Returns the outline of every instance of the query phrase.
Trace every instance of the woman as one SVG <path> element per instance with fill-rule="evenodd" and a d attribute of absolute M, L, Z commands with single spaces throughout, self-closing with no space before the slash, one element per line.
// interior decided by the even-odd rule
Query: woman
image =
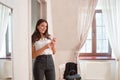
<path fill-rule="evenodd" d="M 52 55 L 55 54 L 56 50 L 55 46 L 56 40 L 55 38 L 51 39 L 49 34 L 48 33 L 48 25 L 47 21 L 43 19 L 39 19 L 37 22 L 35 31 L 34 32 L 32 36 L 32 58 L 36 58 L 34 64 L 33 71 L 34 79 L 37 80 L 43 80 L 45 74 L 45 76 L 46 80 L 55 80 L 55 69 L 53 60 Z"/>

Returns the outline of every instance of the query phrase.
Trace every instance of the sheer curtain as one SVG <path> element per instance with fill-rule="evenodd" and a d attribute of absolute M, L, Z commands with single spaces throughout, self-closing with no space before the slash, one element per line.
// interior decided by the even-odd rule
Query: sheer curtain
<path fill-rule="evenodd" d="M 92 22 L 95 10 L 98 0 L 80 0 L 79 12 L 78 17 L 79 15 L 78 20 L 78 36 L 80 44 L 79 42 L 78 52 L 82 47 L 83 45 L 84 44 L 87 37 L 88 32 Z"/>
<path fill-rule="evenodd" d="M 95 10 L 98 0 L 80 0 L 80 3 L 78 17 L 79 15 L 78 20 L 78 28 L 77 26 L 78 30 L 78 32 L 77 30 L 78 34 L 79 44 L 77 48 L 77 57 L 76 61 L 78 64 L 78 73 L 80 73 L 80 69 L 79 58 L 78 60 L 79 56 L 78 58 L 79 52 L 85 42 L 86 38 L 87 40 L 87 35 L 92 22 Z"/>
<path fill-rule="evenodd" d="M 5 54 L 7 53 L 3 53 L 4 51 L 3 52 L 4 48 L 4 45 L 3 44 L 5 40 L 5 37 L 7 29 L 9 17 L 10 9 L 5 6 L 1 4 L 0 5 L 0 57 L 5 57 L 6 55 Z"/>
<path fill-rule="evenodd" d="M 120 1 L 120 0 L 102 0 L 102 7 L 104 20 L 106 21 L 105 25 L 107 30 L 108 36 L 112 49 L 113 52 L 112 53 L 114 54 L 117 61 L 117 71 L 116 69 L 117 74 L 116 77 L 117 75 L 117 80 L 119 80 L 118 76 L 118 74 L 119 76 L 118 71 L 120 72 L 119 64 L 120 62 L 120 21 L 119 23 L 120 19 L 120 14 L 119 16 L 120 12 L 120 3 L 119 5 Z"/>

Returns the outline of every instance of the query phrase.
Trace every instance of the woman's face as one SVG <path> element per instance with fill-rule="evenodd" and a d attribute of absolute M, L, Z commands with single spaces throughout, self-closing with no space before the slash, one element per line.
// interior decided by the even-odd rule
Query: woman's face
<path fill-rule="evenodd" d="M 44 34 L 47 28 L 47 23 L 46 22 L 42 22 L 38 27 L 37 25 L 37 29 L 38 29 L 40 33 Z"/>

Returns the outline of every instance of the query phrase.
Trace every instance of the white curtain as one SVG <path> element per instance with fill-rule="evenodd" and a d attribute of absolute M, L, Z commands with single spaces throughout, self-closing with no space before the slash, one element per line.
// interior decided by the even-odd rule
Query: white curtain
<path fill-rule="evenodd" d="M 117 59 L 120 59 L 120 48 L 119 50 L 120 46 L 120 21 L 119 23 L 120 19 L 120 14 L 119 16 L 120 12 L 120 3 L 119 5 L 120 1 L 120 0 L 103 0 L 102 5 L 103 3 L 102 11 L 103 9 L 103 16 L 106 23 L 105 24 L 107 31 L 110 42 L 112 49 L 113 53 Z"/>
<path fill-rule="evenodd" d="M 3 48 L 4 46 L 3 44 L 5 40 L 5 36 L 7 29 L 7 28 L 9 17 L 10 9 L 7 7 L 1 4 L 0 5 L 0 57 L 5 56 L 5 54 L 1 52 L 4 50 L 1 50 L 5 48 Z"/>
<path fill-rule="evenodd" d="M 78 31 L 79 44 L 77 48 L 77 57 L 76 61 L 78 65 L 78 72 L 80 75 L 80 70 L 79 59 L 78 55 L 79 57 L 79 52 L 83 45 L 84 45 L 86 38 L 87 40 L 87 35 L 90 27 L 92 23 L 93 18 L 95 10 L 98 0 L 80 0 L 79 4 L 80 2 L 78 17 L 79 15 L 78 20 L 78 29 L 77 33 Z"/>
<path fill-rule="evenodd" d="M 78 20 L 78 34 L 79 42 L 80 42 L 78 47 L 78 51 L 82 48 L 83 44 L 84 44 L 87 37 L 88 32 L 90 27 L 92 23 L 93 18 L 95 10 L 98 0 L 80 0 L 79 13 L 78 17 L 79 15 Z"/>
<path fill-rule="evenodd" d="M 119 70 L 120 56 L 120 0 L 100 0 L 102 1 L 102 5 L 103 15 L 105 21 L 105 25 L 107 30 L 108 36 L 112 49 L 112 54 L 114 54 L 116 58 L 117 62 L 117 71 L 116 69 L 117 75 L 115 76 L 117 76 L 116 80 L 120 80 L 119 79 L 120 74 L 119 76 L 120 68 Z"/>

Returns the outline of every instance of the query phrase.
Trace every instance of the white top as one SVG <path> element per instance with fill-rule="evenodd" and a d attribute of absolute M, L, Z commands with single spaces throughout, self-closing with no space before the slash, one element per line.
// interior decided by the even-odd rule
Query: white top
<path fill-rule="evenodd" d="M 34 43 L 35 48 L 36 52 L 38 50 L 47 44 L 51 42 L 51 40 L 46 38 L 42 38 L 44 39 L 41 39 L 37 41 Z M 40 55 L 48 55 L 53 54 L 53 52 L 51 48 L 47 48 L 49 49 L 45 49 L 43 53 Z"/>

